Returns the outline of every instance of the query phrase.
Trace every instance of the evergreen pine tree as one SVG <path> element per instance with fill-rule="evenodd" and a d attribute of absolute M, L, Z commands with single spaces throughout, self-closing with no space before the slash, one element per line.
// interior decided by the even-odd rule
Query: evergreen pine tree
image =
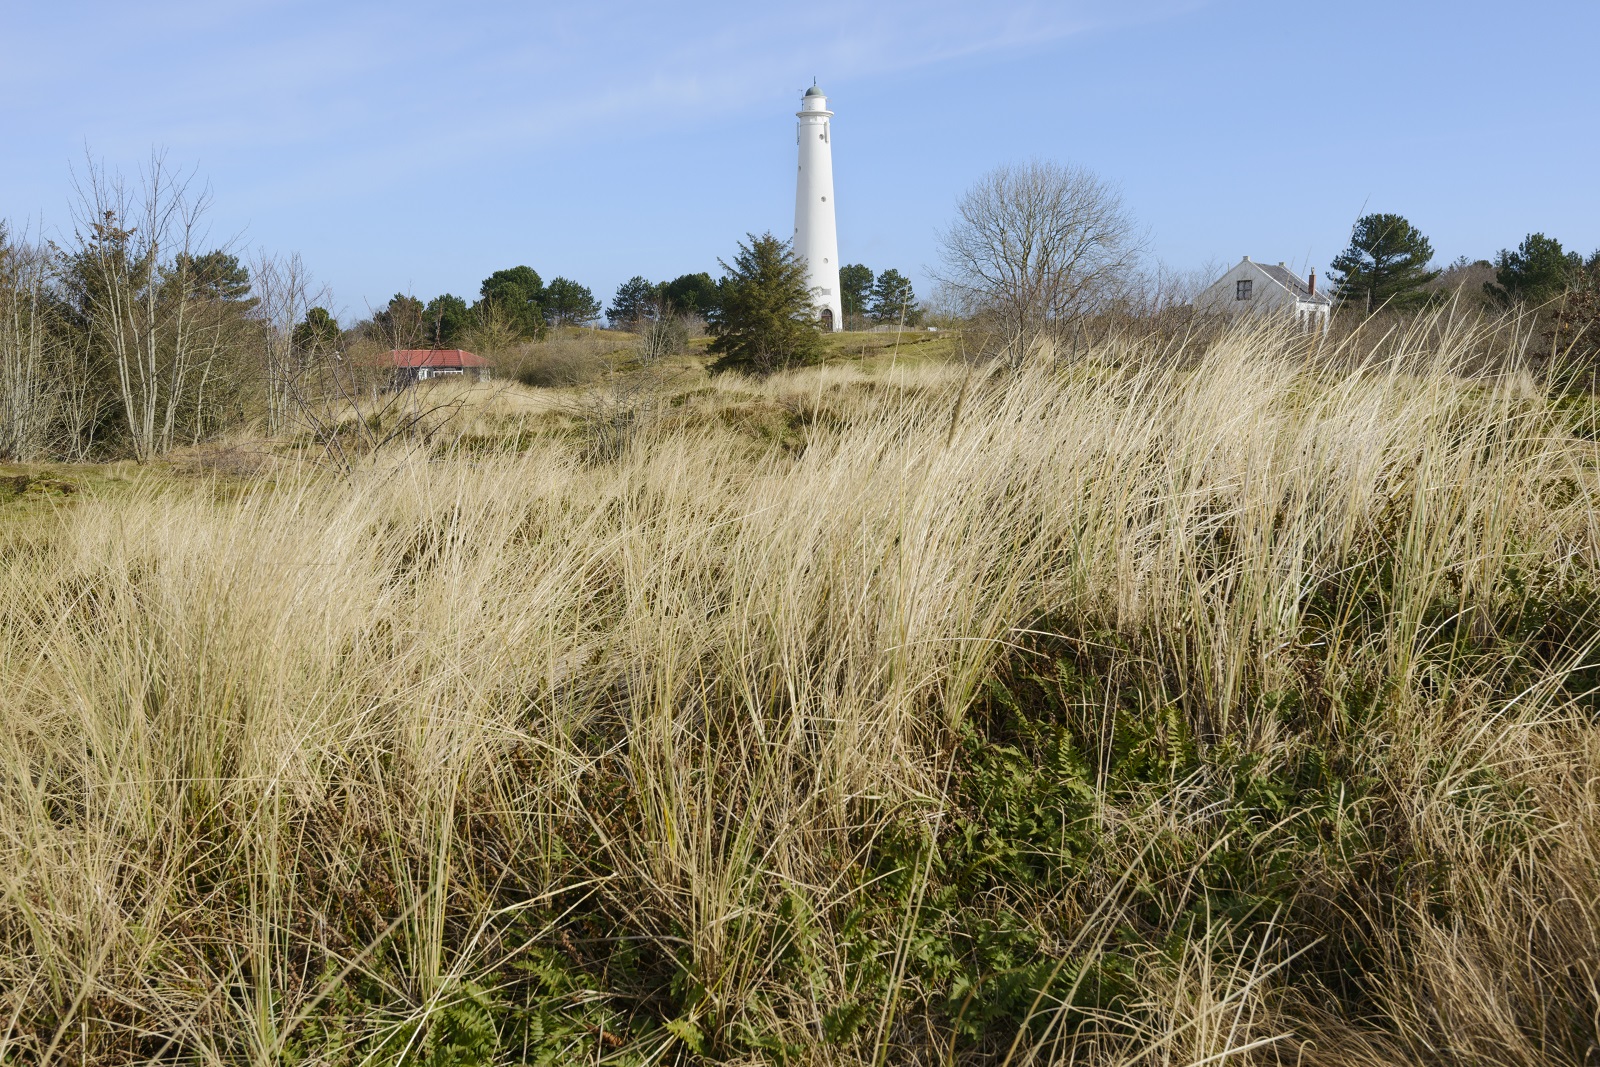
<path fill-rule="evenodd" d="M 427 332 L 424 320 L 425 307 L 420 300 L 407 294 L 396 293 L 385 306 L 374 314 L 372 321 L 381 342 L 393 349 L 411 348 L 425 341 Z"/>
<path fill-rule="evenodd" d="M 237 256 L 220 250 L 192 257 L 187 253 L 178 253 L 169 275 L 175 275 L 181 272 L 187 275 L 189 283 L 202 295 L 222 300 L 243 303 L 247 308 L 255 306 L 256 300 L 249 298 L 251 282 L 248 268 L 241 264 Z"/>
<path fill-rule="evenodd" d="M 493 305 L 494 312 L 500 316 L 522 337 L 532 338 L 540 335 L 544 328 L 543 304 L 544 286 L 537 272 L 525 265 L 497 271 L 484 280 L 480 288 L 481 304 Z M 489 309 L 480 308 L 480 317 L 489 317 L 481 314 Z"/>
<path fill-rule="evenodd" d="M 601 308 L 590 289 L 573 280 L 558 276 L 545 286 L 542 303 L 542 309 L 546 322 L 555 325 L 582 325 L 598 318 Z"/>
<path fill-rule="evenodd" d="M 872 270 L 861 264 L 851 264 L 840 267 L 841 302 L 843 312 L 847 319 L 867 313 L 875 277 Z"/>
<path fill-rule="evenodd" d="M 1495 260 L 1496 282 L 1485 283 L 1485 292 L 1502 304 L 1522 303 L 1538 306 L 1562 295 L 1578 276 L 1584 265 L 1579 253 L 1564 251 L 1560 242 L 1541 233 L 1526 235 L 1516 251 L 1502 250 Z"/>
<path fill-rule="evenodd" d="M 432 299 L 426 306 L 423 314 L 427 339 L 434 347 L 442 348 L 452 346 L 466 333 L 472 321 L 466 301 L 462 298 L 446 293 Z"/>
<path fill-rule="evenodd" d="M 707 272 L 698 272 L 684 275 L 662 285 L 661 292 L 663 303 L 673 311 L 707 317 L 719 300 L 718 285 Z"/>
<path fill-rule="evenodd" d="M 633 329 L 641 323 L 653 320 L 658 315 L 660 299 L 660 286 L 650 282 L 642 276 L 634 276 L 620 286 L 605 314 L 614 329 Z"/>
<path fill-rule="evenodd" d="M 1393 214 L 1370 214 L 1359 219 L 1353 228 L 1350 246 L 1332 262 L 1332 281 L 1342 305 L 1367 313 L 1385 306 L 1392 308 L 1414 308 L 1424 303 L 1430 298 L 1426 288 L 1441 272 L 1427 270 L 1433 254 L 1430 241 L 1404 217 Z"/>
<path fill-rule="evenodd" d="M 338 343 L 341 332 L 338 322 L 328 310 L 318 305 L 309 309 L 301 323 L 295 325 L 291 338 L 292 344 L 298 349 L 304 352 L 332 350 Z"/>
<path fill-rule="evenodd" d="M 870 295 L 869 314 L 874 322 L 880 324 L 902 323 L 906 325 L 915 325 L 920 320 L 921 312 L 910 280 L 894 268 L 884 270 L 878 277 Z"/>

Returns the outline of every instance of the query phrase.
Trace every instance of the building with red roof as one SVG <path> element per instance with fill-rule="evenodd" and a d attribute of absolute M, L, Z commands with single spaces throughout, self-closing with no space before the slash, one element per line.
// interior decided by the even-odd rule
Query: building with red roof
<path fill-rule="evenodd" d="M 490 378 L 490 366 L 487 360 L 469 351 L 432 349 L 428 350 L 394 350 L 387 354 L 386 363 L 394 368 L 395 383 L 399 385 L 420 381 L 462 375 L 481 381 Z"/>

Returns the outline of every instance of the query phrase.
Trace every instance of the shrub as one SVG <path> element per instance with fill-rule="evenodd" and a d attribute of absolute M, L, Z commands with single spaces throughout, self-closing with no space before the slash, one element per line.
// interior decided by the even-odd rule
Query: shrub
<path fill-rule="evenodd" d="M 525 386 L 543 388 L 559 388 L 586 385 L 604 376 L 617 343 L 614 338 L 600 338 L 588 332 L 576 333 L 554 333 L 544 341 L 516 349 L 504 359 L 510 376 Z"/>
<path fill-rule="evenodd" d="M 709 313 L 708 326 L 713 340 L 708 350 L 719 358 L 713 365 L 714 370 L 739 370 L 758 375 L 818 362 L 822 353 L 822 340 L 815 324 L 814 302 L 805 267 L 788 242 L 780 241 L 769 232 L 759 237 L 751 234 L 749 244 L 741 243 L 733 265 L 723 264 L 728 274 L 721 287 L 721 303 Z"/>

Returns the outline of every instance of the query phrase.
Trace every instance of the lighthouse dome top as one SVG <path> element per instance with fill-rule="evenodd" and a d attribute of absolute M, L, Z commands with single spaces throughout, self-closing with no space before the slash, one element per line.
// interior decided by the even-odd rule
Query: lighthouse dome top
<path fill-rule="evenodd" d="M 804 91 L 801 104 L 801 110 L 797 114 L 803 118 L 810 117 L 814 120 L 828 118 L 833 114 L 828 108 L 828 102 L 825 92 L 818 86 L 814 84 Z"/>

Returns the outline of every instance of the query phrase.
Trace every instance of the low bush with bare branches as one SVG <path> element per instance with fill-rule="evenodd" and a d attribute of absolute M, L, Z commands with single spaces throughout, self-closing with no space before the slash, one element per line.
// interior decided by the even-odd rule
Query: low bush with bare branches
<path fill-rule="evenodd" d="M 495 361 L 497 373 L 531 388 L 565 388 L 590 384 L 604 377 L 611 363 L 626 348 L 629 338 L 597 330 L 568 328 L 554 332 L 540 341 L 518 345 L 486 354 Z"/>

